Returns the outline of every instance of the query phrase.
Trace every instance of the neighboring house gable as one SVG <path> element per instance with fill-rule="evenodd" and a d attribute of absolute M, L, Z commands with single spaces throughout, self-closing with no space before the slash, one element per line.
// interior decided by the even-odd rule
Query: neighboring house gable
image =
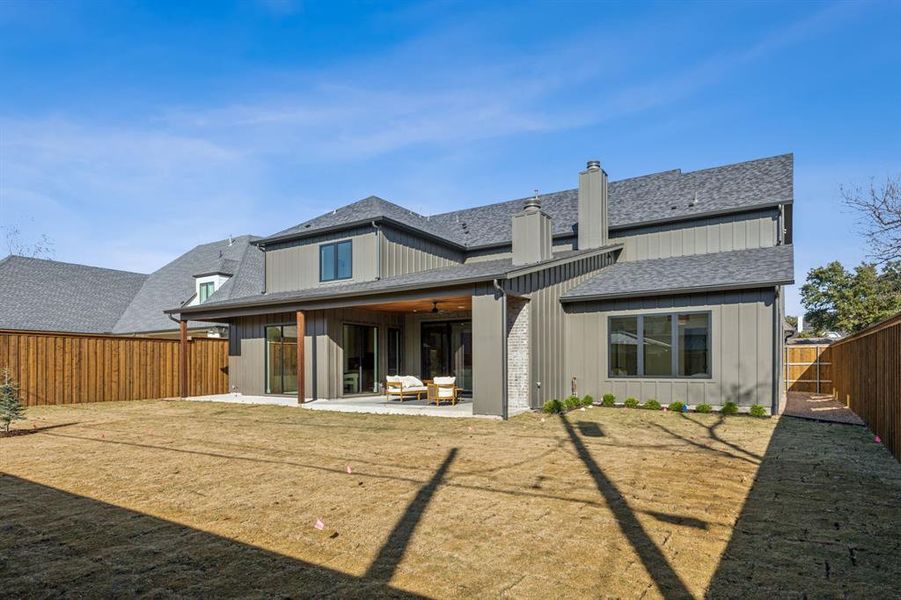
<path fill-rule="evenodd" d="M 113 333 L 151 333 L 174 330 L 178 326 L 162 311 L 175 305 L 193 305 L 199 303 L 199 288 L 203 283 L 212 283 L 214 288 L 207 301 L 226 299 L 237 291 L 243 294 L 259 293 L 262 289 L 262 259 L 260 251 L 250 243 L 256 238 L 252 236 L 241 236 L 200 245 L 187 252 L 148 276 L 144 283 L 113 328 Z M 215 323 L 189 322 L 190 328 L 215 327 Z"/>
<path fill-rule="evenodd" d="M 143 274 L 42 259 L 8 256 L 0 262 L 0 329 L 93 333 L 109 333 L 149 276 Z"/>

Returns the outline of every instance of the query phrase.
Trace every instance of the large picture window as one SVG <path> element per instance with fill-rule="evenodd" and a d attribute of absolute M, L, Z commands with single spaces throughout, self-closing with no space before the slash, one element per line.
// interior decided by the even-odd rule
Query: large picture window
<path fill-rule="evenodd" d="M 608 318 L 609 372 L 610 377 L 687 378 L 706 378 L 711 376 L 710 312 L 695 313 L 663 313 L 613 317 Z"/>
<path fill-rule="evenodd" d="M 329 281 L 345 279 L 350 279 L 352 276 L 352 240 L 347 240 L 339 242 L 320 245 L 320 281 Z"/>

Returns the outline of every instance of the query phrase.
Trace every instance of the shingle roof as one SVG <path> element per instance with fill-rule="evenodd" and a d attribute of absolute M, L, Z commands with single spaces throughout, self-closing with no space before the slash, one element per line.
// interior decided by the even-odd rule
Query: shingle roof
<path fill-rule="evenodd" d="M 143 274 L 33 258 L 10 256 L 0 261 L 0 328 L 5 329 L 95 333 L 109 333 L 148 276 Z"/>
<path fill-rule="evenodd" d="M 671 294 L 724 289 L 737 289 L 788 284 L 793 283 L 793 245 L 780 246 L 628 262 L 618 262 L 603 269 L 595 276 L 563 294 L 562 301 L 580 301 L 584 300 Z"/>
<path fill-rule="evenodd" d="M 376 196 L 370 196 L 356 202 L 343 206 L 325 214 L 267 237 L 263 241 L 269 242 L 281 238 L 290 238 L 296 235 L 322 231 L 345 226 L 350 226 L 382 219 L 388 219 L 400 225 L 412 228 L 432 236 L 447 240 L 456 244 L 463 245 L 464 240 L 453 234 L 448 238 L 449 232 L 442 226 L 433 224 L 430 219 L 419 214 Z"/>
<path fill-rule="evenodd" d="M 210 273 L 235 274 L 211 296 L 211 300 L 231 298 L 236 292 L 244 295 L 259 292 L 263 286 L 262 252 L 251 243 L 256 237 L 246 235 L 231 239 L 226 239 L 197 246 L 156 271 L 149 276 L 113 328 L 113 333 L 154 332 L 174 329 L 178 326 L 164 314 L 164 310 L 189 301 L 195 294 L 195 275 Z M 213 326 L 214 324 L 198 322 L 189 322 L 189 327 Z"/>
<path fill-rule="evenodd" d="M 674 170 L 609 183 L 609 227 L 619 228 L 753 208 L 761 206 L 793 202 L 793 155 L 786 154 L 686 173 Z M 511 239 L 511 216 L 522 209 L 525 198 L 434 215 L 426 217 L 376 197 L 369 197 L 275 234 L 264 240 L 307 235 L 338 227 L 385 218 L 467 248 L 475 248 L 509 243 Z M 552 217 L 554 236 L 574 235 L 578 219 L 578 190 L 571 189 L 539 196 L 543 210 Z"/>
<path fill-rule="evenodd" d="M 593 254 L 607 252 L 620 248 L 619 243 L 602 248 L 561 252 L 553 258 L 541 263 L 514 266 L 510 258 L 461 264 L 416 272 L 374 280 L 304 289 L 295 291 L 277 292 L 263 294 L 258 291 L 255 295 L 224 300 L 214 299 L 203 304 L 186 307 L 180 310 L 172 308 L 168 312 L 188 315 L 194 312 L 204 312 L 237 307 L 273 305 L 335 298 L 460 285 L 520 274 L 520 271 L 536 268 L 544 268 L 563 261 Z"/>

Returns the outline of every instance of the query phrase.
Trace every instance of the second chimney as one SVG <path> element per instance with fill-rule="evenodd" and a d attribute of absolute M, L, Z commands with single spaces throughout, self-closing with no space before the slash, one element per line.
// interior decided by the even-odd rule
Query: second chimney
<path fill-rule="evenodd" d="M 596 248 L 608 244 L 608 211 L 607 174 L 602 169 L 599 160 L 588 161 L 586 170 L 580 173 L 579 177 L 578 200 L 578 250 Z"/>
<path fill-rule="evenodd" d="M 552 258 L 552 225 L 551 218 L 541 210 L 539 197 L 535 197 L 526 201 L 523 211 L 514 215 L 512 223 L 512 243 L 513 265 L 521 265 L 535 263 Z"/>

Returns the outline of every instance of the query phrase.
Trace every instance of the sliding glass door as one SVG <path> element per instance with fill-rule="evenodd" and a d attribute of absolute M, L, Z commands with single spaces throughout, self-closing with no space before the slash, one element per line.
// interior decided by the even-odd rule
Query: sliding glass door
<path fill-rule="evenodd" d="M 457 378 L 456 385 L 468 393 L 472 388 L 472 321 L 447 321 L 445 322 L 423 322 L 421 328 L 421 342 L 422 378 L 427 379 L 444 376 L 453 376 Z"/>
<path fill-rule="evenodd" d="M 266 339 L 266 392 L 270 394 L 297 394 L 297 325 L 278 325 L 265 327 Z"/>
<path fill-rule="evenodd" d="M 368 393 L 376 393 L 380 391 L 378 385 L 378 336 L 376 327 L 350 324 L 343 324 L 343 391 L 344 395 Z"/>

